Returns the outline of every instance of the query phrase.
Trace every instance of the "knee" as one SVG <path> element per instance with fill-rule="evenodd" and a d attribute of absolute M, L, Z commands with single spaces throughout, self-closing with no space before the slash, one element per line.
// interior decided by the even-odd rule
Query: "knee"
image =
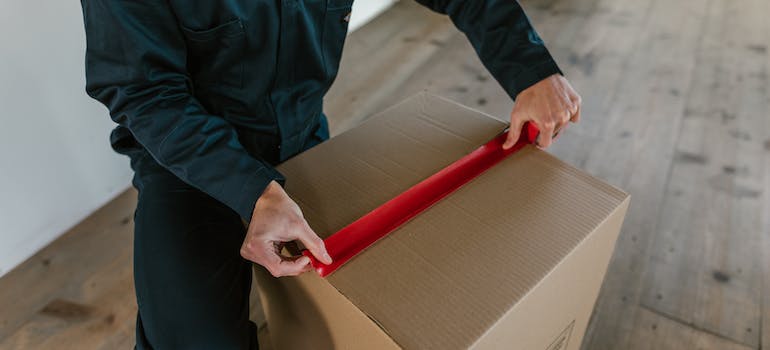
<path fill-rule="evenodd" d="M 208 311 L 203 314 L 193 310 L 200 309 L 197 304 L 185 309 L 161 310 L 157 308 L 143 304 L 139 309 L 137 328 L 137 349 L 257 349 L 257 328 L 254 323 L 245 318 Z M 248 308 L 244 311 L 248 313 Z"/>

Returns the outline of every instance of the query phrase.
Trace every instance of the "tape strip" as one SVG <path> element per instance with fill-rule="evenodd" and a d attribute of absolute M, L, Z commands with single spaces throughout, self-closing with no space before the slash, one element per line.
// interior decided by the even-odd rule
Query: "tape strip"
<path fill-rule="evenodd" d="M 326 248 L 333 260 L 332 264 L 326 265 L 315 259 L 309 251 L 305 250 L 302 254 L 311 258 L 311 263 L 320 276 L 324 277 L 329 275 L 356 255 L 406 222 L 496 164 L 509 155 L 527 145 L 535 142 L 539 133 L 534 124 L 526 123 L 521 136 L 515 146 L 507 150 L 501 149 L 508 132 L 503 132 L 482 146 L 439 171 L 368 213 L 324 240 Z"/>

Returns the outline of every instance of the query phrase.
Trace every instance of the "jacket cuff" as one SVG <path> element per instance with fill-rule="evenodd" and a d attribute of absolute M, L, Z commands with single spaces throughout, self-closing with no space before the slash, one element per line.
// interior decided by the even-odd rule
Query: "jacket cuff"
<path fill-rule="evenodd" d="M 271 181 L 276 180 L 281 186 L 285 186 L 285 177 L 280 173 L 271 167 L 266 166 L 253 176 L 247 180 L 235 196 L 229 197 L 235 199 L 232 207 L 241 217 L 247 224 L 250 222 L 255 205 L 257 201 Z"/>
<path fill-rule="evenodd" d="M 554 74 L 564 75 L 553 59 L 549 59 L 542 62 L 528 67 L 528 69 L 520 72 L 515 76 L 500 82 L 501 84 L 511 98 L 515 100 L 519 93 L 546 78 Z"/>

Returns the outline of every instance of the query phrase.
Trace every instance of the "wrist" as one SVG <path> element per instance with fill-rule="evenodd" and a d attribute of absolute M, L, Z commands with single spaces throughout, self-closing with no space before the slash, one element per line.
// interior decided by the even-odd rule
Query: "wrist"
<path fill-rule="evenodd" d="M 280 200 L 284 192 L 280 184 L 273 180 L 267 185 L 260 196 L 257 200 L 255 204 L 255 210 L 259 207 Z"/>

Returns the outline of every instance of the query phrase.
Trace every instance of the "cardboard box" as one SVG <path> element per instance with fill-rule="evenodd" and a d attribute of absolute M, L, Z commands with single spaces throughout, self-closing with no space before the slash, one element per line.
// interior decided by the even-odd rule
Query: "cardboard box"
<path fill-rule="evenodd" d="M 257 266 L 257 280 L 274 349 L 578 349 L 588 321 L 629 202 L 629 195 L 564 163 L 533 146 L 526 146 L 370 247 L 325 279 L 312 272 L 296 277 L 274 278 Z M 324 238 L 496 136 L 507 126 L 503 122 L 444 99 L 422 93 L 373 117 L 358 127 L 340 135 L 278 166 L 287 177 L 286 191 L 298 202 L 311 226 Z"/>

